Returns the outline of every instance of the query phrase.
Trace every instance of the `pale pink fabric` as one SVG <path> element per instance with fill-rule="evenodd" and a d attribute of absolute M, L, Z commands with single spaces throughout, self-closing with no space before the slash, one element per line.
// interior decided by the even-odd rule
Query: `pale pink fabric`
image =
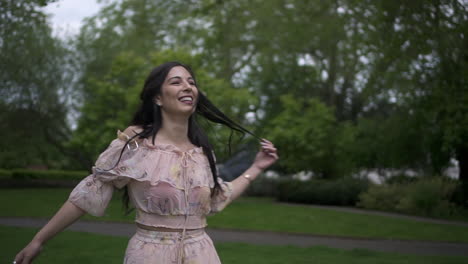
<path fill-rule="evenodd" d="M 185 152 L 172 145 L 159 144 L 154 146 L 150 139 L 144 139 L 137 148 L 133 143 L 130 149 L 126 148 L 118 165 L 109 171 L 115 164 L 126 141 L 121 139 L 123 133 L 119 132 L 121 136 L 112 141 L 110 145 L 99 157 L 93 169 L 93 173 L 81 181 L 70 194 L 69 201 L 94 216 L 102 216 L 111 198 L 114 188 L 120 188 L 128 186 L 130 200 L 137 210 L 136 222 L 149 226 L 175 228 L 185 228 L 189 229 L 202 228 L 206 226 L 206 216 L 220 211 L 231 201 L 232 183 L 217 179 L 223 190 L 216 195 L 210 198 L 210 188 L 214 188 L 214 183 L 208 160 L 200 147 Z"/>
<path fill-rule="evenodd" d="M 136 234 L 130 240 L 125 255 L 124 264 L 166 264 L 173 263 L 202 264 L 219 264 L 221 263 L 212 241 L 204 230 L 188 231 L 182 244 L 179 241 L 181 234 L 176 232 L 162 232 L 137 229 Z"/>

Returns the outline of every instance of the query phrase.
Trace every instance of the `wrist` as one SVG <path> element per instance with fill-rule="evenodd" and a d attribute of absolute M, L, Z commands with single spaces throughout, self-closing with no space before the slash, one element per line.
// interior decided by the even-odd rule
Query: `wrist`
<path fill-rule="evenodd" d="M 256 163 L 252 164 L 250 168 L 248 170 L 251 175 L 254 174 L 255 176 L 263 172 L 264 169 L 261 168 L 256 165 L 254 164 Z"/>
<path fill-rule="evenodd" d="M 45 244 L 45 240 L 38 236 L 34 236 L 31 242 L 31 243 L 41 245 L 39 246 L 43 246 Z"/>
<path fill-rule="evenodd" d="M 260 173 L 262 173 L 263 170 L 259 168 L 255 165 L 254 164 L 247 170 L 246 170 L 244 174 L 248 174 L 249 176 L 249 180 L 251 181 L 255 180 Z"/>

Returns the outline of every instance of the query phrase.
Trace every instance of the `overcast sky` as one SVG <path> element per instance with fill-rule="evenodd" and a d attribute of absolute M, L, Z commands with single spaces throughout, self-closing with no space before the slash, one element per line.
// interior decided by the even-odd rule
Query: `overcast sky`
<path fill-rule="evenodd" d="M 44 9 L 47 14 L 50 14 L 50 21 L 54 30 L 54 34 L 61 36 L 72 34 L 77 34 L 82 23 L 82 19 L 93 15 L 97 13 L 100 7 L 96 0 L 60 0 L 50 4 Z"/>

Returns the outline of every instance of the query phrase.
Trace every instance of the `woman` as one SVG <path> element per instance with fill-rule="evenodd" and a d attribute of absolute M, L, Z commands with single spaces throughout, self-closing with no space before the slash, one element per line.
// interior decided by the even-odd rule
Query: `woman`
<path fill-rule="evenodd" d="M 135 114 L 131 126 L 123 132 L 118 131 L 118 136 L 99 157 L 92 173 L 78 184 L 71 193 L 68 200 L 25 248 L 18 253 L 14 263 L 21 264 L 29 264 L 39 253 L 43 244 L 87 212 L 96 216 L 102 216 L 115 188 L 125 188 L 126 205 L 130 201 L 135 208 L 137 229 L 136 233 L 130 240 L 126 251 L 124 263 L 130 264 L 151 263 L 221 263 L 211 240 L 204 231 L 206 224 L 206 215 L 220 212 L 228 203 L 237 198 L 258 175 L 278 159 L 276 150 L 272 143 L 264 139 L 260 142 L 261 148 L 252 165 L 239 177 L 231 182 L 226 182 L 217 177 L 213 151 L 206 136 L 195 121 L 197 115 L 201 115 L 211 121 L 225 125 L 237 131 L 251 133 L 231 120 L 215 107 L 198 89 L 193 72 L 186 66 L 177 62 L 169 62 L 156 67 L 147 78 L 140 96 L 141 106 Z"/>

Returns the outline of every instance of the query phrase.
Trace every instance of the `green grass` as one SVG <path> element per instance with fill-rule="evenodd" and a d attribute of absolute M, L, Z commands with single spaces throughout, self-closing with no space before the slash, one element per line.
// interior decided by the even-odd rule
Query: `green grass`
<path fill-rule="evenodd" d="M 354 250 L 343 250 L 328 248 L 324 246 L 304 248 L 289 246 L 264 246 L 239 243 L 216 243 L 216 247 L 223 264 L 273 264 L 294 263 L 339 264 L 343 263 L 350 264 L 388 264 L 393 263 L 430 264 L 458 264 L 467 263 L 468 258 L 462 257 L 430 256 L 419 256 L 384 253 L 358 249 Z M 128 238 L 114 237 L 85 233 L 67 231 L 60 234 L 45 246 L 40 256 L 36 259 L 35 264 L 51 264 L 58 263 L 77 264 L 85 263 L 90 264 L 113 263 L 122 263 Z M 2 263 L 11 263 L 18 251 L 27 244 L 37 230 L 30 228 L 0 227 L 0 244 L 3 248 L 0 252 L 0 259 Z"/>
<path fill-rule="evenodd" d="M 291 206 L 275 203 L 270 199 L 246 198 L 235 202 L 219 214 L 209 220 L 210 227 L 256 230 L 271 231 L 280 231 L 296 233 L 304 233 L 324 235 L 345 236 L 374 238 L 445 241 L 468 242 L 468 227 L 427 223 L 406 219 L 384 216 L 353 213 L 336 211 L 328 209 L 315 208 L 308 206 Z"/>
<path fill-rule="evenodd" d="M 241 198 L 230 205 L 222 212 L 208 219 L 209 227 L 216 228 L 224 228 L 271 231 L 355 237 L 441 241 L 468 242 L 468 227 L 425 223 L 406 219 L 401 219 L 383 216 L 359 214 L 302 206 L 291 206 L 275 203 L 271 199 L 249 198 Z M 3 189 L 0 193 L 0 200 L 9 202 L 0 203 L 0 216 L 51 217 L 69 195 L 70 189 Z M 132 222 L 133 215 L 123 217 L 119 195 L 115 195 L 106 215 L 99 219 L 87 215 L 84 219 Z"/>

